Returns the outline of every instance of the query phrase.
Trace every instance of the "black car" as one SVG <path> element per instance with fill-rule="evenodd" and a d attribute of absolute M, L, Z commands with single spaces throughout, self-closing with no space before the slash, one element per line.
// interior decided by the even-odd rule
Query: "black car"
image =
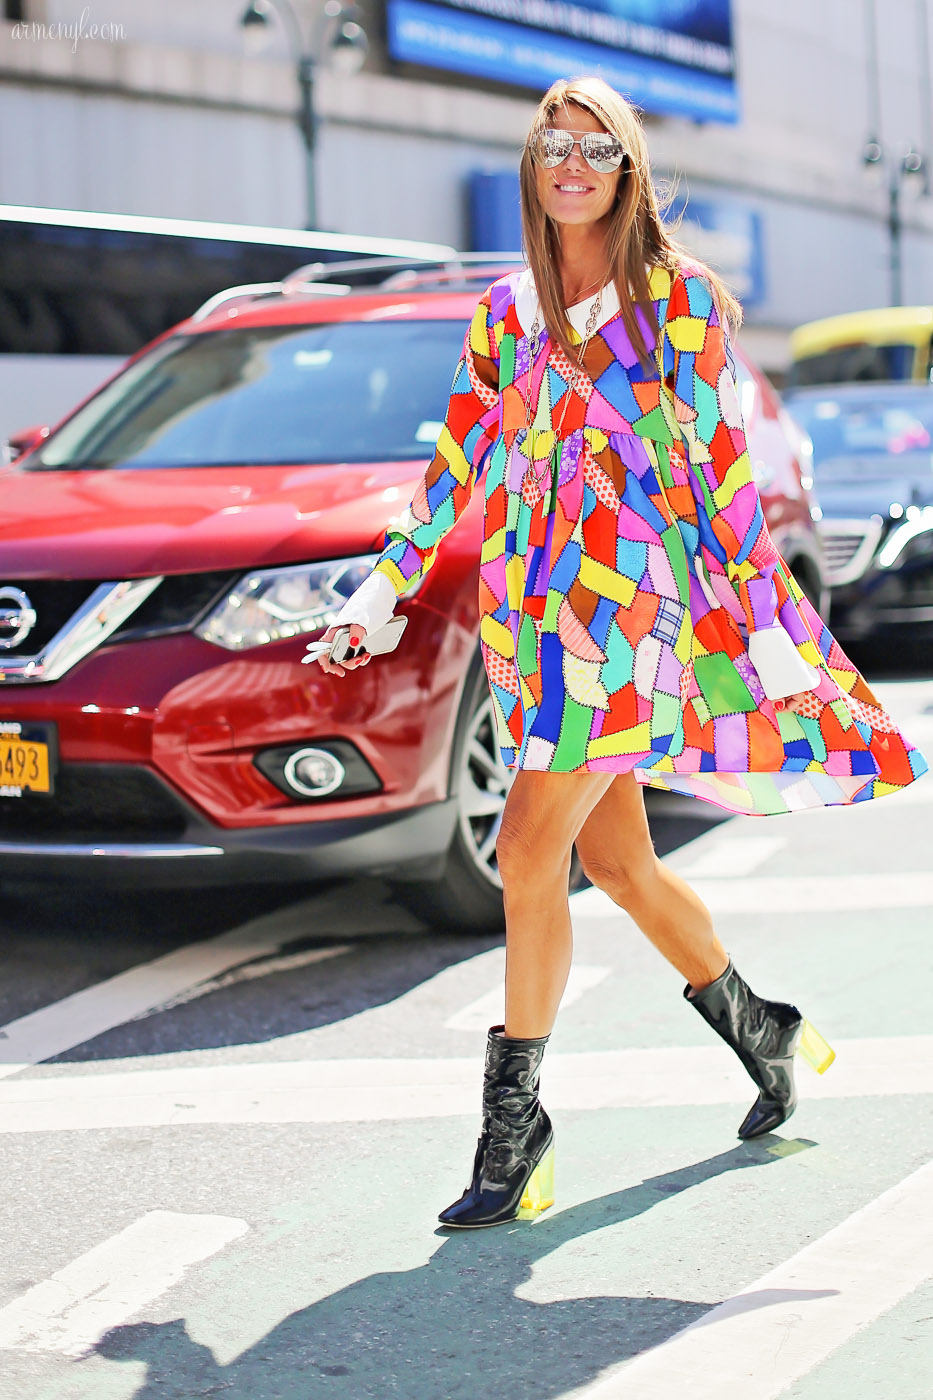
<path fill-rule="evenodd" d="M 821 524 L 828 582 L 832 590 L 831 625 L 839 638 L 858 639 L 904 624 L 933 629 L 933 384 L 860 382 L 795 390 L 786 397 L 786 406 L 812 441 L 814 473 L 822 514 Z"/>

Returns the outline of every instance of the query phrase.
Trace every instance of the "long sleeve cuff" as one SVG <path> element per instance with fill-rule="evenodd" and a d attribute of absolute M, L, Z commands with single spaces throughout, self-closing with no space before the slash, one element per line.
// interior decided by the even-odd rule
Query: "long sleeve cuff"
<path fill-rule="evenodd" d="M 752 632 L 749 637 L 748 646 L 749 659 L 757 674 L 767 698 L 772 701 L 816 688 L 820 681 L 820 672 L 801 657 L 790 637 L 781 625 L 777 625 Z"/>
<path fill-rule="evenodd" d="M 337 616 L 335 625 L 344 626 L 355 622 L 365 627 L 368 633 L 373 633 L 386 624 L 394 614 L 397 595 L 390 581 L 383 572 L 374 571 L 366 578 L 345 603 Z"/>

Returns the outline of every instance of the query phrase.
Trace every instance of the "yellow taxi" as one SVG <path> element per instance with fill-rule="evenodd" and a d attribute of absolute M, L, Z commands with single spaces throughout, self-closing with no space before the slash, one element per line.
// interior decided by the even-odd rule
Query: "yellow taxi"
<path fill-rule="evenodd" d="M 789 382 L 792 387 L 859 381 L 901 381 L 930 382 L 933 378 L 933 305 L 885 308 L 844 314 L 806 323 L 795 330 L 791 338 L 792 364 Z"/>

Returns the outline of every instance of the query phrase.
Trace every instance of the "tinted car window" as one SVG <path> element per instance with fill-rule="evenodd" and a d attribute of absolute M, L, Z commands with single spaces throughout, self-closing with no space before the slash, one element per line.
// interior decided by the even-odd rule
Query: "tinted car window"
<path fill-rule="evenodd" d="M 875 465 L 882 458 L 891 459 L 894 465 L 908 455 L 923 454 L 929 458 L 933 449 L 933 391 L 918 389 L 917 393 L 869 394 L 853 399 L 831 395 L 793 399 L 791 410 L 813 441 L 814 461 L 819 468 L 839 459 L 851 464 L 853 458 L 872 459 Z"/>
<path fill-rule="evenodd" d="M 465 327 L 460 321 L 395 321 L 230 329 L 171 338 L 129 368 L 72 417 L 27 464 L 31 468 L 161 468 L 221 465 L 358 462 L 418 459 L 430 456 L 445 415 L 452 377 L 462 346 Z"/>
<path fill-rule="evenodd" d="M 896 344 L 878 345 L 859 344 L 838 347 L 823 353 L 799 359 L 792 367 L 790 379 L 792 385 L 800 387 L 825 383 L 910 380 L 913 375 L 915 349 L 912 344 Z"/>
<path fill-rule="evenodd" d="M 0 354 L 128 355 L 190 315 L 211 296 L 229 287 L 284 279 L 305 263 L 345 260 L 348 255 L 329 247 L 326 234 L 318 246 L 291 246 L 208 237 L 202 235 L 24 222 L 0 216 Z M 340 276 L 358 285 L 385 278 L 385 271 L 376 265 L 370 274 L 364 265 Z"/>

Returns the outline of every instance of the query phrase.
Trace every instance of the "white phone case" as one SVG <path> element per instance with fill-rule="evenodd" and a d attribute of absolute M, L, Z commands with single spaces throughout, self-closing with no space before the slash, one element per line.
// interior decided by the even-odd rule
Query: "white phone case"
<path fill-rule="evenodd" d="M 365 636 L 360 650 L 374 656 L 387 654 L 398 646 L 408 622 L 407 615 L 399 615 L 391 618 L 384 626 Z M 306 664 L 317 659 L 321 655 L 329 652 L 329 659 L 339 664 L 343 661 L 358 654 L 349 649 L 348 644 L 350 628 L 341 629 L 331 643 L 313 642 L 308 644 L 307 653 L 302 659 L 302 664 Z"/>

